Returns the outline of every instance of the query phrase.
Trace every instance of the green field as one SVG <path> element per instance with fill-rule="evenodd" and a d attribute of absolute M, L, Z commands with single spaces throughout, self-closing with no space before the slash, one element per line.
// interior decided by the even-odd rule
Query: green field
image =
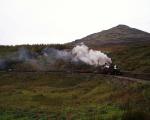
<path fill-rule="evenodd" d="M 122 80 L 111 76 L 110 77 L 102 75 L 94 74 L 77 74 L 57 73 L 35 72 L 31 73 L 15 72 L 1 72 L 0 75 L 0 120 L 63 120 L 148 120 L 150 117 L 150 82 L 135 82 L 126 80 Z"/>

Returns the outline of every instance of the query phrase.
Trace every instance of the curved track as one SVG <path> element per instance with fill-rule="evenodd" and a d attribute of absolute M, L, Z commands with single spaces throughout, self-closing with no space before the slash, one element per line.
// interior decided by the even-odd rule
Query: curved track
<path fill-rule="evenodd" d="M 123 80 L 126 80 L 136 82 L 141 82 L 139 83 L 144 82 L 149 82 L 150 84 L 150 74 L 144 74 L 140 73 L 138 75 L 138 73 L 136 74 L 129 71 L 123 72 L 122 71 L 122 75 L 113 75 L 98 73 L 91 72 L 89 71 L 85 72 L 75 71 L 72 72 L 68 71 L 0 71 L 2 74 L 2 72 L 4 73 L 8 72 L 6 73 L 10 73 L 14 72 L 13 73 L 15 72 L 20 73 L 18 72 L 23 73 L 58 73 L 71 74 L 75 73 L 84 74 L 97 74 L 101 75 L 110 76 Z"/>

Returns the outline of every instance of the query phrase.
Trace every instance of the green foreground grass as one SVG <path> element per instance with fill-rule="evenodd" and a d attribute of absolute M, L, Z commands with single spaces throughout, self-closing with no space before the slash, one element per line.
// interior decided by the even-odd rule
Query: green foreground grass
<path fill-rule="evenodd" d="M 62 120 L 140 120 L 148 120 L 150 111 L 150 83 L 140 83 L 128 81 L 120 80 L 116 78 L 102 75 L 90 74 L 78 74 L 50 73 L 38 72 L 33 73 L 1 72 L 0 75 L 0 120 Z"/>

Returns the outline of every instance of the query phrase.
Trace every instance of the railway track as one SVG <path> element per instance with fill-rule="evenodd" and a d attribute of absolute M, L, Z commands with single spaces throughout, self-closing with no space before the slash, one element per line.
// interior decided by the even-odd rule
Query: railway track
<path fill-rule="evenodd" d="M 127 80 L 133 82 L 143 83 L 147 83 L 150 84 L 150 81 L 148 80 L 140 79 L 128 77 L 122 76 L 115 76 L 115 78 L 117 78 L 121 80 L 125 80 L 126 81 Z"/>
<path fill-rule="evenodd" d="M 122 75 L 116 75 L 104 74 L 96 72 L 92 72 L 88 71 L 85 72 L 81 71 L 83 72 L 77 71 L 71 71 L 73 72 L 69 71 L 0 71 L 0 73 L 58 73 L 71 74 L 75 73 L 84 74 L 95 74 L 109 76 L 124 80 L 127 80 L 135 82 L 141 82 L 146 81 L 150 82 L 150 74 L 136 73 L 136 74 L 129 71 L 122 72 Z"/>

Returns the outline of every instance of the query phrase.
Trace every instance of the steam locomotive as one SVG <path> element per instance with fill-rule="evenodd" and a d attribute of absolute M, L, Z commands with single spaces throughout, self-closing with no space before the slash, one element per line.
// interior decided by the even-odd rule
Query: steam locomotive
<path fill-rule="evenodd" d="M 79 65 L 73 64 L 66 69 L 67 72 L 69 73 L 73 72 L 71 73 L 90 73 L 101 74 L 116 75 L 122 75 L 122 73 L 118 66 L 114 64 L 109 64 L 105 63 L 104 65 L 100 66 L 93 66 L 82 64 Z"/>
<path fill-rule="evenodd" d="M 104 74 L 117 75 L 121 75 L 122 74 L 118 66 L 113 64 L 107 65 L 106 63 L 105 65 L 101 67 L 101 72 Z"/>

